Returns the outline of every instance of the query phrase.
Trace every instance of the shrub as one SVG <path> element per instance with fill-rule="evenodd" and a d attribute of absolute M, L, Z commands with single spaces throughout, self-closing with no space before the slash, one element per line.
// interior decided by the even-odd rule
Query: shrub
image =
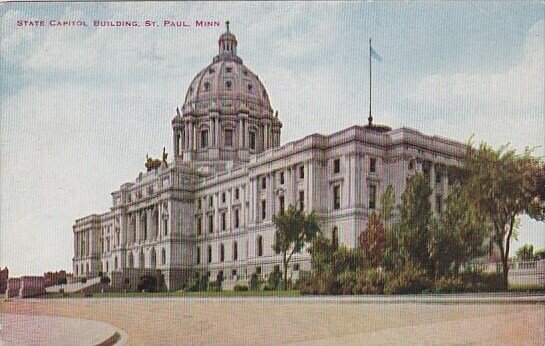
<path fill-rule="evenodd" d="M 87 278 L 86 277 L 82 277 L 80 280 L 81 283 L 86 283 L 87 282 Z"/>
<path fill-rule="evenodd" d="M 435 293 L 446 293 L 465 292 L 465 285 L 461 278 L 447 277 L 441 277 L 435 281 Z"/>
<path fill-rule="evenodd" d="M 199 280 L 199 288 L 198 290 L 202 291 L 206 291 L 208 288 L 209 280 L 209 276 L 206 274 L 203 275 L 202 274 Z"/>
<path fill-rule="evenodd" d="M 64 278 L 60 279 L 58 283 L 61 285 L 66 285 L 67 283 L 67 279 L 66 277 L 62 277 Z"/>
<path fill-rule="evenodd" d="M 282 279 L 282 274 L 278 271 L 275 270 L 269 275 L 267 283 L 267 289 L 270 290 L 278 290 L 279 287 Z"/>
<path fill-rule="evenodd" d="M 253 273 L 250 280 L 250 284 L 249 286 L 250 290 L 254 291 L 262 289 L 261 288 L 262 281 L 256 273 Z"/>
<path fill-rule="evenodd" d="M 419 266 L 407 265 L 405 268 L 390 280 L 387 280 L 384 289 L 384 294 L 414 294 L 421 293 L 425 290 L 429 289 L 432 285 L 424 270 L 422 270 Z"/>
<path fill-rule="evenodd" d="M 358 270 L 356 273 L 356 281 L 354 289 L 354 294 L 383 294 L 386 284 L 393 279 L 391 274 L 380 269 L 373 268 L 366 270 Z"/>
<path fill-rule="evenodd" d="M 140 278 L 140 282 L 137 286 L 137 290 L 140 292 L 144 291 L 147 292 L 156 292 L 157 288 L 157 279 L 153 276 L 149 275 L 145 275 Z"/>
<path fill-rule="evenodd" d="M 220 280 L 215 280 L 217 281 L 213 281 L 209 282 L 208 286 L 208 290 L 214 292 L 221 292 L 222 290 L 222 281 Z"/>
<path fill-rule="evenodd" d="M 236 284 L 233 289 L 235 290 L 233 291 L 239 292 L 248 291 L 248 286 L 244 285 L 242 285 Z"/>
<path fill-rule="evenodd" d="M 299 290 L 300 294 L 304 295 L 308 294 L 312 294 L 312 280 L 313 278 L 310 271 L 300 271 L 299 276 L 295 284 L 296 289 Z"/>
<path fill-rule="evenodd" d="M 467 291 L 476 292 L 495 292 L 503 290 L 503 279 L 501 273 L 472 272 L 467 272 L 462 274 L 461 278 L 465 285 Z"/>
<path fill-rule="evenodd" d="M 111 281 L 111 279 L 107 276 L 104 276 L 100 277 L 100 283 L 104 285 L 109 285 Z"/>
<path fill-rule="evenodd" d="M 352 271 L 346 270 L 338 276 L 338 280 L 340 288 L 340 293 L 346 295 L 353 294 L 355 293 L 356 283 L 356 273 Z"/>

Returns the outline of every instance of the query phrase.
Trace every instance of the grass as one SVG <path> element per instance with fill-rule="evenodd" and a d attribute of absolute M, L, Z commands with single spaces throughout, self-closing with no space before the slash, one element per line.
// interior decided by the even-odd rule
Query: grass
<path fill-rule="evenodd" d="M 510 284 L 509 287 L 509 292 L 542 292 L 545 290 L 538 284 Z"/>
<path fill-rule="evenodd" d="M 185 292 L 181 289 L 180 291 L 170 292 L 145 293 L 135 292 L 114 292 L 96 293 L 92 294 L 92 298 L 149 298 L 158 297 L 156 298 L 167 297 L 200 298 L 242 297 L 296 297 L 301 295 L 298 290 L 279 291 L 244 291 L 240 292 L 232 291 L 228 291 L 214 292 L 210 291 L 194 292 Z M 72 293 L 68 294 L 54 293 L 48 293 L 39 297 L 41 298 L 50 299 L 75 298 L 84 298 L 83 293 Z"/>

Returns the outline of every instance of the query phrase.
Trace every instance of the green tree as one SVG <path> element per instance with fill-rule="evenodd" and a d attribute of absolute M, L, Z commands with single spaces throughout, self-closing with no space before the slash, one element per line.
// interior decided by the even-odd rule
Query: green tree
<path fill-rule="evenodd" d="M 524 244 L 523 246 L 519 248 L 516 252 L 516 256 L 518 260 L 525 261 L 529 261 L 534 260 L 534 248 L 532 244 Z"/>
<path fill-rule="evenodd" d="M 306 213 L 292 205 L 291 204 L 283 214 L 276 215 L 272 218 L 276 228 L 277 234 L 276 240 L 272 247 L 274 251 L 282 254 L 284 289 L 287 290 L 288 286 L 287 270 L 288 265 L 293 255 L 297 252 L 301 251 L 306 244 L 312 241 L 315 236 L 321 232 L 318 219 L 314 211 Z"/>
<path fill-rule="evenodd" d="M 481 217 L 487 218 L 490 223 L 490 239 L 495 243 L 499 250 L 503 269 L 503 288 L 508 289 L 508 263 L 511 241 L 516 231 L 518 216 L 524 213 L 537 220 L 543 220 L 545 213 L 542 188 L 543 180 L 543 166 L 541 159 L 532 155 L 532 149 L 526 148 L 522 154 L 517 154 L 516 150 L 512 149 L 505 145 L 496 150 L 483 142 L 476 150 L 469 144 L 463 167 L 462 182 L 466 195 L 472 199 L 472 203 L 477 207 Z"/>
<path fill-rule="evenodd" d="M 458 274 L 459 268 L 470 260 L 477 257 L 481 256 L 484 252 L 483 246 L 486 232 L 489 226 L 485 218 L 480 217 L 478 211 L 471 203 L 470 199 L 463 192 L 462 188 L 458 185 L 454 185 L 450 189 L 446 202 L 445 209 L 437 223 L 432 229 L 432 239 L 430 249 L 431 257 L 435 264 L 437 274 L 442 275 L 451 269 L 454 274 Z"/>
<path fill-rule="evenodd" d="M 377 267 L 382 265 L 382 259 L 384 247 L 384 227 L 379 213 L 374 211 L 369 214 L 369 218 L 366 230 L 360 233 L 359 238 L 359 245 L 365 257 L 366 263 L 373 267 Z"/>
<path fill-rule="evenodd" d="M 428 245 L 430 241 L 432 216 L 430 198 L 432 192 L 429 181 L 423 174 L 418 173 L 410 177 L 406 188 L 401 197 L 400 214 L 401 218 L 399 224 L 401 230 L 399 233 L 399 245 L 407 256 L 409 261 L 422 267 L 430 269 L 434 272 L 430 259 L 430 255 Z"/>

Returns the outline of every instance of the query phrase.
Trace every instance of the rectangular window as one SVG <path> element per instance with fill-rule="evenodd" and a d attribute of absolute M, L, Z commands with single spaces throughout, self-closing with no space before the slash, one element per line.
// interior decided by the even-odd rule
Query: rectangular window
<path fill-rule="evenodd" d="M 202 200 L 199 198 L 197 201 L 197 209 L 201 210 L 202 208 Z"/>
<path fill-rule="evenodd" d="M 279 196 L 279 214 L 282 215 L 284 214 L 285 204 L 285 200 L 284 196 Z"/>
<path fill-rule="evenodd" d="M 261 187 L 264 191 L 265 190 L 267 186 L 266 177 L 263 177 L 261 180 Z"/>
<path fill-rule="evenodd" d="M 261 212 L 262 220 L 265 220 L 266 216 L 266 201 L 264 200 L 262 200 L 261 205 Z"/>
<path fill-rule="evenodd" d="M 201 138 L 200 147 L 202 148 L 206 148 L 208 145 L 208 130 L 202 130 L 201 133 Z"/>
<path fill-rule="evenodd" d="M 436 206 L 436 212 L 440 214 L 442 211 L 442 196 L 440 195 L 436 195 L 436 203 L 435 208 Z"/>
<path fill-rule="evenodd" d="M 377 189 L 375 185 L 369 185 L 369 209 L 375 209 L 376 207 L 376 199 Z"/>
<path fill-rule="evenodd" d="M 340 173 L 340 159 L 335 159 L 334 162 L 334 174 L 336 174 Z"/>
<path fill-rule="evenodd" d="M 239 188 L 236 188 L 235 191 L 235 200 L 239 200 L 240 197 L 239 192 Z"/>
<path fill-rule="evenodd" d="M 298 263 L 297 263 L 293 265 L 293 271 L 299 271 L 300 266 L 299 265 Z"/>
<path fill-rule="evenodd" d="M 442 180 L 442 175 L 440 171 L 437 171 L 436 174 L 435 179 L 437 184 L 440 184 Z"/>
<path fill-rule="evenodd" d="M 213 218 L 214 220 L 213 214 L 210 214 L 208 217 L 208 227 L 209 233 L 213 233 L 214 231 L 214 222 Z"/>
<path fill-rule="evenodd" d="M 280 184 L 283 185 L 284 183 L 284 172 L 280 172 L 279 181 L 280 179 Z"/>
<path fill-rule="evenodd" d="M 239 209 L 235 209 L 234 212 L 234 228 L 237 229 L 239 228 Z"/>
<path fill-rule="evenodd" d="M 209 207 L 213 207 L 213 196 L 209 196 Z"/>
<path fill-rule="evenodd" d="M 256 267 L 256 273 L 257 275 L 261 275 L 261 273 L 262 271 L 260 266 Z"/>
<path fill-rule="evenodd" d="M 255 132 L 250 132 L 249 135 L 249 145 L 251 150 L 255 150 L 256 148 L 256 137 Z"/>
<path fill-rule="evenodd" d="M 234 242 L 233 247 L 233 260 L 238 260 L 238 243 L 236 242 Z"/>
<path fill-rule="evenodd" d="M 300 210 L 304 210 L 305 206 L 305 195 L 304 191 L 299 191 L 299 206 Z"/>
<path fill-rule="evenodd" d="M 197 247 L 197 251 L 196 256 L 197 264 L 200 264 L 201 260 L 200 247 Z"/>
<path fill-rule="evenodd" d="M 225 203 L 226 201 L 226 194 L 224 191 L 221 196 L 222 203 Z"/>
<path fill-rule="evenodd" d="M 305 172 L 304 167 L 302 164 L 299 168 L 299 177 L 300 179 L 304 179 L 305 177 Z"/>
<path fill-rule="evenodd" d="M 226 147 L 232 147 L 233 141 L 233 131 L 231 130 L 225 130 L 224 134 L 225 138 L 224 139 L 224 143 Z"/>
<path fill-rule="evenodd" d="M 340 209 L 341 200 L 340 197 L 340 186 L 334 186 L 333 191 L 333 209 L 337 210 Z"/>
<path fill-rule="evenodd" d="M 376 158 L 370 158 L 370 167 L 369 169 L 371 173 L 375 173 L 376 171 Z"/>
<path fill-rule="evenodd" d="M 202 218 L 199 216 L 196 221 L 197 223 L 197 235 L 201 235 L 202 229 Z"/>
<path fill-rule="evenodd" d="M 222 225 L 222 231 L 225 231 L 226 229 L 226 213 L 224 212 L 221 213 Z"/>

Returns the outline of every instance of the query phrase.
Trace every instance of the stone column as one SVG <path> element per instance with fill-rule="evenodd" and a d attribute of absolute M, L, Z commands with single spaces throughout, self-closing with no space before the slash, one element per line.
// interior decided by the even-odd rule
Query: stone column
<path fill-rule="evenodd" d="M 214 137 L 215 129 L 215 116 L 210 115 L 210 121 L 209 140 L 209 144 L 208 142 L 209 147 L 215 147 Z"/>
<path fill-rule="evenodd" d="M 431 162 L 430 167 L 430 182 L 432 191 L 431 198 L 431 206 L 433 213 L 435 213 L 436 207 L 435 198 L 436 194 L 435 167 L 435 163 L 433 162 Z"/>
<path fill-rule="evenodd" d="M 244 138 L 243 121 L 245 121 L 241 118 L 239 118 L 239 126 L 238 143 L 238 148 L 241 149 L 244 147 L 244 143 L 243 142 Z"/>
<path fill-rule="evenodd" d="M 219 117 L 216 117 L 215 136 L 215 145 L 216 147 L 220 147 L 221 143 L 221 130 L 220 121 Z"/>

